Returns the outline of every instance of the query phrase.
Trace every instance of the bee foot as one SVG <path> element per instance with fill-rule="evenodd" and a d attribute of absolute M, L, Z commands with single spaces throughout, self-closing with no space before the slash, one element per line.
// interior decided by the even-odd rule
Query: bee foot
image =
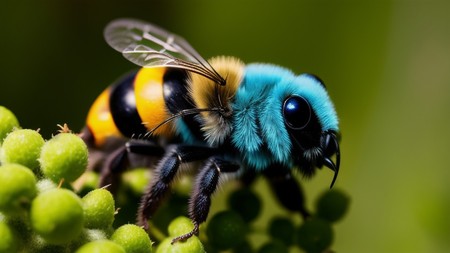
<path fill-rule="evenodd" d="M 199 231 L 199 225 L 195 223 L 194 224 L 194 229 L 190 232 L 188 233 L 177 237 L 172 240 L 171 244 L 173 244 L 179 241 L 184 241 L 188 239 L 194 235 L 198 235 Z"/>

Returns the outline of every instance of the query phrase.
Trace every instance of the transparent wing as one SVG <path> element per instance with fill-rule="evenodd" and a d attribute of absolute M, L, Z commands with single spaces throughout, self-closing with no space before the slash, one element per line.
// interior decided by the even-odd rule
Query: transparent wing
<path fill-rule="evenodd" d="M 171 33 L 155 25 L 143 21 L 131 19 L 119 19 L 108 24 L 104 32 L 104 36 L 108 44 L 116 50 L 120 52 L 130 61 L 142 67 L 172 67 L 185 69 L 202 75 L 220 84 L 224 85 L 225 81 L 212 67 L 212 66 L 195 51 L 186 40 L 179 36 Z"/>

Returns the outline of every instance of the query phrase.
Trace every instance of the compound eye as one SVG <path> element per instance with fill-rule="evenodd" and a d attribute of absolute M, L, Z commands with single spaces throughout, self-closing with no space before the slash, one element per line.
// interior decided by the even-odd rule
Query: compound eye
<path fill-rule="evenodd" d="M 311 108 L 308 102 L 302 97 L 294 95 L 295 96 L 288 97 L 285 101 L 283 107 L 283 113 L 284 119 L 286 123 L 289 128 L 297 130 L 302 129 L 307 126 L 311 118 Z"/>

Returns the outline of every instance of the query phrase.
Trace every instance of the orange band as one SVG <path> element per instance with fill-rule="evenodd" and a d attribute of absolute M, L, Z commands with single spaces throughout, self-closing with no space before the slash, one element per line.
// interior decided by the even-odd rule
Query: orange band
<path fill-rule="evenodd" d="M 109 99 L 110 87 L 102 92 L 92 105 L 89 111 L 87 118 L 87 125 L 91 131 L 93 135 L 97 146 L 101 146 L 105 141 L 109 137 L 118 137 L 122 136 L 116 126 L 113 120 L 109 107 Z"/>
<path fill-rule="evenodd" d="M 150 131 L 170 116 L 166 108 L 163 93 L 163 77 L 166 70 L 165 68 L 142 68 L 137 74 L 135 80 L 135 84 L 136 107 L 138 112 L 145 127 Z M 167 137 L 171 137 L 173 134 L 173 124 L 170 122 L 163 125 L 156 130 L 153 134 L 156 135 L 161 135 Z"/>

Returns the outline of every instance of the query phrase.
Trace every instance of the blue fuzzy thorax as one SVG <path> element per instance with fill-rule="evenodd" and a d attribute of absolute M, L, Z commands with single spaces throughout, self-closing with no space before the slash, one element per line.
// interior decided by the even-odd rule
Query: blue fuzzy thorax
<path fill-rule="evenodd" d="M 274 65 L 264 64 L 251 64 L 246 66 L 243 80 L 237 91 L 233 101 L 233 130 L 231 136 L 232 143 L 237 149 L 242 157 L 246 167 L 251 167 L 257 170 L 263 170 L 273 163 L 283 164 L 289 167 L 293 165 L 292 154 L 292 144 L 284 122 L 282 109 L 284 100 L 291 95 L 300 95 L 308 101 L 318 118 L 323 131 L 330 130 L 338 131 L 338 121 L 334 107 L 324 87 L 309 75 L 303 75 L 297 76 L 289 70 Z"/>

